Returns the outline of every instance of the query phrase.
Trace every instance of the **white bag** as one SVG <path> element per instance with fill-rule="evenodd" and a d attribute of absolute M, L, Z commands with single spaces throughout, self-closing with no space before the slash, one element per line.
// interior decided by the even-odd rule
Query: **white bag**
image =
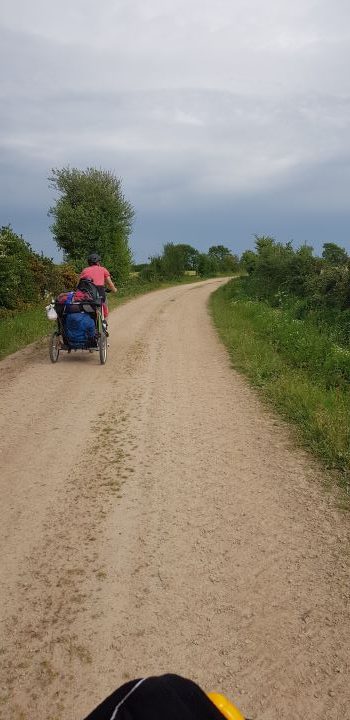
<path fill-rule="evenodd" d="M 54 306 L 52 303 L 45 307 L 45 308 L 48 320 L 53 320 L 53 321 L 57 319 L 57 314 L 55 310 Z"/>

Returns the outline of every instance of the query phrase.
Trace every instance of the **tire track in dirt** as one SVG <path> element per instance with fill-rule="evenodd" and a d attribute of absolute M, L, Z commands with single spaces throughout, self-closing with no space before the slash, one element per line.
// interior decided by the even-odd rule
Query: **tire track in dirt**
<path fill-rule="evenodd" d="M 308 716 L 309 720 L 346 718 L 350 704 L 349 661 L 349 587 L 348 518 L 338 513 L 333 497 L 324 492 L 320 470 L 305 453 L 294 448 L 289 429 L 261 406 L 256 396 L 232 370 L 208 318 L 205 301 L 220 280 L 155 293 L 123 306 L 111 316 L 111 351 L 107 366 L 100 369 L 95 358 L 65 358 L 52 368 L 44 352 L 28 351 L 0 364 L 0 381 L 5 411 L 2 479 L 3 521 L 0 533 L 6 561 L 2 575 L 2 672 L 0 717 L 44 720 L 79 719 L 113 688 L 130 677 L 172 670 L 189 676 L 208 689 L 220 689 L 236 700 L 249 716 L 262 720 Z"/>

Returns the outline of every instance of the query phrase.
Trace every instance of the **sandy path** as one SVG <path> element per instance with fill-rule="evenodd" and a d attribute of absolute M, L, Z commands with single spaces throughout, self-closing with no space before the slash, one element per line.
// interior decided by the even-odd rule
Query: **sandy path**
<path fill-rule="evenodd" d="M 100 368 L 96 356 L 64 356 L 55 367 L 49 363 L 46 348 L 21 352 L 0 363 L 1 419 L 1 648 L 0 717 L 9 720 L 79 720 L 112 689 L 129 677 L 171 671 L 190 676 L 206 688 L 223 690 L 254 720 L 278 720 L 298 718 L 340 720 L 350 719 L 349 628 L 349 520 L 322 488 L 317 468 L 304 452 L 294 450 L 289 431 L 261 406 L 255 395 L 230 367 L 227 355 L 217 339 L 206 310 L 206 299 L 221 281 L 212 281 L 150 294 L 122 306 L 112 316 L 109 364 Z"/>

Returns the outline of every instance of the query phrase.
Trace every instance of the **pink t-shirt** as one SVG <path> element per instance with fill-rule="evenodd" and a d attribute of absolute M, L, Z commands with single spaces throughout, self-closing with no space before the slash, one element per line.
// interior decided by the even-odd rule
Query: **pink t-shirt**
<path fill-rule="evenodd" d="M 97 286 L 104 286 L 106 278 L 110 277 L 109 271 L 104 267 L 100 265 L 93 265 L 88 267 L 84 268 L 80 275 L 80 279 L 91 279 L 93 283 Z"/>

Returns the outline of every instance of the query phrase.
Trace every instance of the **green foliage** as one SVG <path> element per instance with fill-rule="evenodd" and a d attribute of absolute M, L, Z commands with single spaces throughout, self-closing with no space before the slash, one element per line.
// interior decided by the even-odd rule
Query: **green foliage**
<path fill-rule="evenodd" d="M 324 260 L 328 263 L 332 265 L 339 266 L 346 265 L 349 260 L 349 257 L 345 249 L 341 247 L 334 243 L 324 243 L 323 248 L 322 256 Z"/>
<path fill-rule="evenodd" d="M 103 264 L 108 267 L 117 283 L 125 282 L 131 270 L 131 252 L 128 244 L 134 213 L 132 205 L 125 199 L 121 186 L 121 182 L 113 173 L 95 168 L 88 168 L 84 171 L 73 168 L 66 167 L 61 169 L 53 169 L 49 179 L 51 187 L 59 193 L 56 203 L 48 210 L 54 221 L 51 228 L 58 247 L 64 251 L 65 258 L 79 271 L 85 266 L 89 254 L 96 251 L 102 256 Z"/>
<path fill-rule="evenodd" d="M 0 270 L 0 307 L 11 309 L 15 308 L 19 304 L 24 301 L 30 302 L 36 299 L 36 290 L 34 280 L 30 266 L 30 261 L 32 253 L 30 246 L 22 237 L 15 234 L 10 226 L 3 226 L 0 231 L 0 255 L 1 259 Z"/>
<path fill-rule="evenodd" d="M 211 259 L 216 261 L 218 272 L 223 274 L 226 273 L 233 273 L 238 272 L 239 268 L 239 260 L 237 256 L 233 254 L 228 248 L 222 245 L 217 245 L 215 246 L 211 246 L 208 251 L 208 254 Z"/>
<path fill-rule="evenodd" d="M 132 267 L 132 270 L 135 274 L 136 272 L 140 272 L 143 270 L 147 267 L 147 263 L 142 263 L 136 264 L 134 263 Z"/>
<path fill-rule="evenodd" d="M 103 262 L 109 270 L 117 286 L 119 286 L 127 282 L 130 275 L 132 263 L 132 255 L 128 243 L 128 239 L 120 234 L 115 237 L 113 248 L 111 247 L 110 252 L 103 255 Z"/>
<path fill-rule="evenodd" d="M 240 267 L 244 270 L 249 274 L 250 274 L 254 272 L 257 260 L 257 254 L 251 250 L 247 250 L 243 252 L 243 253 L 240 260 Z"/>
<path fill-rule="evenodd" d="M 335 343 L 327 327 L 313 321 L 311 317 L 305 320 L 295 320 L 292 305 L 280 309 L 272 307 L 265 302 L 250 299 L 244 292 L 250 287 L 246 278 L 234 281 L 219 289 L 212 297 L 211 304 L 215 321 L 221 335 L 229 350 L 234 366 L 248 376 L 251 380 L 286 418 L 294 422 L 299 429 L 303 441 L 330 466 L 339 470 L 343 481 L 348 484 L 350 476 L 350 416 L 348 411 L 350 398 L 350 350 Z"/>
<path fill-rule="evenodd" d="M 350 278 L 346 255 L 342 249 L 332 243 L 324 244 L 323 259 L 314 256 L 312 247 L 305 245 L 294 251 L 291 242 L 283 244 L 268 236 L 256 236 L 256 252 L 246 251 L 241 257 L 241 265 L 248 273 L 247 292 L 253 298 L 267 301 L 272 305 L 279 306 L 284 305 L 288 297 L 304 299 L 304 308 L 312 311 L 319 307 L 344 309 L 350 306 Z"/>
<path fill-rule="evenodd" d="M 52 329 L 52 324 L 47 318 L 43 307 L 30 307 L 22 309 L 15 312 L 7 311 L 6 314 L 0 314 L 0 359 L 16 351 L 34 341 L 48 335 Z"/>
<path fill-rule="evenodd" d="M 72 266 L 66 263 L 59 265 L 55 266 L 56 270 L 57 283 L 56 284 L 57 290 L 56 288 L 55 293 L 52 289 L 53 294 L 57 294 L 65 291 L 69 291 L 73 288 L 75 288 L 78 282 L 78 275 Z"/>
<path fill-rule="evenodd" d="M 199 251 L 190 245 L 188 244 L 178 244 L 175 246 L 177 249 L 177 253 L 180 255 L 183 266 L 185 271 L 198 271 Z"/>
<path fill-rule="evenodd" d="M 217 259 L 213 256 L 209 255 L 210 254 L 201 253 L 198 260 L 198 272 L 200 276 L 204 277 L 212 277 L 218 274 L 219 270 Z"/>
<path fill-rule="evenodd" d="M 25 305 L 38 303 L 45 297 L 46 293 L 56 294 L 67 288 L 68 280 L 70 288 L 76 284 L 76 277 L 72 268 L 66 265 L 62 266 L 55 265 L 52 260 L 42 255 L 35 253 L 24 239 L 13 232 L 11 226 L 5 226 L 0 229 L 0 308 L 11 310 L 23 307 Z"/>
<path fill-rule="evenodd" d="M 143 281 L 150 282 L 155 282 L 160 281 L 163 277 L 162 259 L 161 256 L 154 256 L 150 258 L 150 263 L 144 266 L 140 271 L 140 277 Z"/>
<path fill-rule="evenodd" d="M 267 236 L 256 236 L 256 261 L 254 269 L 250 276 L 252 287 L 256 295 L 262 299 L 267 298 L 271 300 L 282 290 L 286 291 L 286 285 L 290 276 L 290 267 L 294 253 L 290 243 L 284 245 Z"/>
<path fill-rule="evenodd" d="M 188 244 L 180 244 L 168 243 L 164 245 L 162 256 L 157 258 L 157 266 L 159 275 L 166 280 L 181 279 L 186 271 L 198 272 L 200 252 Z"/>
<path fill-rule="evenodd" d="M 181 244 L 167 243 L 164 246 L 162 255 L 151 257 L 149 265 L 145 266 L 141 269 L 141 277 L 145 280 L 153 281 L 157 280 L 177 280 L 181 279 L 186 271 L 194 271 L 198 273 L 200 254 L 195 248 L 187 244 Z"/>
<path fill-rule="evenodd" d="M 189 244 L 181 244 L 167 243 L 164 246 L 162 255 L 151 257 L 150 262 L 147 266 L 143 266 L 140 271 L 143 279 L 153 281 L 156 279 L 171 280 L 180 280 L 186 272 L 191 272 L 203 277 L 213 277 L 219 274 L 232 274 L 239 271 L 239 262 L 238 257 L 225 247 L 220 245 L 211 247 L 207 253 L 201 253 Z"/>
<path fill-rule="evenodd" d="M 241 258 L 241 265 L 247 272 L 246 276 L 221 289 L 214 303 L 216 321 L 233 357 L 235 366 L 248 374 L 283 414 L 297 424 L 309 446 L 333 466 L 341 470 L 350 479 L 350 423 L 348 409 L 350 397 L 350 278 L 348 257 L 343 249 L 332 243 L 325 244 L 321 258 L 315 257 L 312 248 L 306 245 L 294 251 L 291 243 L 283 244 L 268 236 L 256 236 L 256 252 L 246 251 Z"/>
<path fill-rule="evenodd" d="M 325 265 L 319 275 L 313 276 L 309 278 L 308 286 L 312 307 L 334 308 L 343 309 L 350 308 L 350 277 L 348 267 L 343 265 L 338 266 L 330 265 Z"/>

